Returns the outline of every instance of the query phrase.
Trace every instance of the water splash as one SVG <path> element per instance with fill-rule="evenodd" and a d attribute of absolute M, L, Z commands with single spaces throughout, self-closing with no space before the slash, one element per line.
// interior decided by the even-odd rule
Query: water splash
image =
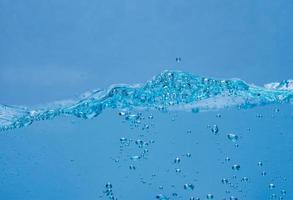
<path fill-rule="evenodd" d="M 221 80 L 196 76 L 192 74 L 178 71 L 165 71 L 144 84 L 132 85 L 113 85 L 107 90 L 97 90 L 89 93 L 76 101 L 63 101 L 41 107 L 35 108 L 17 107 L 4 105 L 0 105 L 0 131 L 28 126 L 36 121 L 52 119 L 58 116 L 71 115 L 86 119 L 91 119 L 101 114 L 104 109 L 115 108 L 128 110 L 135 109 L 157 109 L 162 111 L 180 109 L 188 111 L 197 112 L 228 107 L 249 108 L 260 105 L 287 103 L 293 103 L 293 80 L 289 80 L 278 83 L 271 83 L 267 84 L 263 87 L 259 87 L 254 85 L 250 85 L 239 79 Z"/>

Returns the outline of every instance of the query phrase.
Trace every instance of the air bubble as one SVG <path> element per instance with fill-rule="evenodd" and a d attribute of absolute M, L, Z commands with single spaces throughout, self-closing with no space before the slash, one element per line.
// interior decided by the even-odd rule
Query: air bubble
<path fill-rule="evenodd" d="M 211 129 L 211 130 L 215 135 L 218 134 L 219 130 L 219 129 L 217 125 L 213 125 Z"/>
<path fill-rule="evenodd" d="M 126 113 L 121 111 L 122 112 L 117 113 L 121 116 L 125 116 L 126 114 Z"/>
<path fill-rule="evenodd" d="M 156 195 L 156 199 L 161 200 L 168 200 L 170 199 L 165 196 L 166 195 L 161 194 L 157 194 L 159 195 Z"/>
<path fill-rule="evenodd" d="M 216 116 L 217 118 L 221 118 L 221 114 L 217 114 Z"/>
<path fill-rule="evenodd" d="M 281 190 L 281 194 L 284 195 L 286 195 L 286 190 Z"/>
<path fill-rule="evenodd" d="M 153 115 L 149 115 L 148 118 L 149 119 L 153 119 L 154 118 Z"/>
<path fill-rule="evenodd" d="M 109 182 L 108 183 L 107 182 L 105 186 L 107 189 L 111 189 L 112 188 L 112 184 Z"/>
<path fill-rule="evenodd" d="M 193 190 L 194 189 L 194 185 L 192 184 L 184 184 L 184 189 L 187 190 L 188 189 Z"/>
<path fill-rule="evenodd" d="M 244 177 L 240 180 L 243 182 L 247 182 L 248 180 L 248 178 L 246 177 Z"/>
<path fill-rule="evenodd" d="M 231 133 L 227 135 L 228 139 L 233 142 L 236 142 L 238 139 L 239 137 L 235 134 Z"/>
<path fill-rule="evenodd" d="M 274 189 L 275 187 L 276 186 L 272 183 L 269 184 L 269 189 Z"/>
<path fill-rule="evenodd" d="M 138 160 L 139 158 L 140 160 L 140 156 L 134 155 L 136 156 L 131 156 L 131 158 L 130 159 L 134 161 Z"/>
<path fill-rule="evenodd" d="M 180 173 L 182 171 L 180 170 L 182 169 L 179 168 L 175 169 L 176 174 L 177 173 Z"/>
<path fill-rule="evenodd" d="M 128 141 L 127 138 L 123 137 L 121 138 L 120 139 L 120 143 L 123 144 L 124 144 Z"/>
<path fill-rule="evenodd" d="M 238 171 L 240 170 L 240 165 L 236 164 L 232 166 L 232 169 Z"/>
<path fill-rule="evenodd" d="M 173 195 L 171 196 L 177 197 L 179 195 L 175 192 L 171 194 Z"/>
<path fill-rule="evenodd" d="M 181 160 L 179 159 L 181 158 L 177 157 L 174 159 L 174 163 L 179 164 Z"/>
<path fill-rule="evenodd" d="M 175 59 L 177 63 L 180 63 L 182 59 L 180 58 L 182 57 L 176 57 L 176 59 Z"/>
<path fill-rule="evenodd" d="M 224 178 L 220 181 L 224 184 L 228 184 L 229 183 L 228 179 Z"/>
<path fill-rule="evenodd" d="M 129 168 L 131 170 L 135 170 L 136 168 L 134 165 L 130 165 Z"/>
<path fill-rule="evenodd" d="M 189 159 L 191 157 L 191 153 L 187 153 L 186 155 Z"/>

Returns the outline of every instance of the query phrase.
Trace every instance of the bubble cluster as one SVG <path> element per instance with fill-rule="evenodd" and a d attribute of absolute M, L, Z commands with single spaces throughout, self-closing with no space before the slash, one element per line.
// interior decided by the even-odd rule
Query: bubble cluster
<path fill-rule="evenodd" d="M 115 197 L 113 191 L 113 187 L 111 183 L 109 182 L 105 184 L 105 188 L 104 193 L 110 200 L 117 200 L 119 199 Z"/>

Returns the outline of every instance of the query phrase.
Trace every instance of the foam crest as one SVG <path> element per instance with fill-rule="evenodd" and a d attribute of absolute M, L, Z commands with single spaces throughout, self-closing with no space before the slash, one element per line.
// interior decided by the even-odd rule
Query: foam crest
<path fill-rule="evenodd" d="M 261 105 L 287 103 L 292 103 L 293 99 L 293 80 L 289 80 L 278 83 L 270 83 L 262 87 L 250 85 L 239 79 L 221 80 L 196 76 L 192 74 L 179 71 L 165 71 L 144 84 L 128 85 L 113 85 L 106 90 L 98 90 L 86 93 L 78 101 L 62 101 L 36 108 L 29 108 L 0 105 L 0 131 L 16 128 L 24 127 L 29 125 L 36 121 L 52 119 L 61 115 L 67 115 L 74 116 L 86 119 L 90 119 L 99 115 L 106 109 L 124 109 L 128 110 L 135 109 L 156 109 L 165 111 L 177 109 L 195 112 L 206 111 L 228 107 L 249 108 Z"/>

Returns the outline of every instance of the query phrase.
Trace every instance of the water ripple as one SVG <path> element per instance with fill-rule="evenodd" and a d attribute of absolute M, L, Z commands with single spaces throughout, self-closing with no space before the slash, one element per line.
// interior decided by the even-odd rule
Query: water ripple
<path fill-rule="evenodd" d="M 188 73 L 179 71 L 165 71 L 144 84 L 130 85 L 113 85 L 107 90 L 99 90 L 91 92 L 76 101 L 64 101 L 44 106 L 34 108 L 30 108 L 0 105 L 0 131 L 23 127 L 27 126 L 36 121 L 52 119 L 61 115 L 71 115 L 86 119 L 91 119 L 101 114 L 104 109 L 113 108 L 124 109 L 128 110 L 133 109 L 156 109 L 164 111 L 177 109 L 195 112 L 205 111 L 227 107 L 250 108 L 255 106 L 271 104 L 289 103 L 293 103 L 293 80 L 289 80 L 267 84 L 263 87 L 248 84 L 241 80 L 237 79 L 221 80 L 210 78 L 205 78 Z"/>

